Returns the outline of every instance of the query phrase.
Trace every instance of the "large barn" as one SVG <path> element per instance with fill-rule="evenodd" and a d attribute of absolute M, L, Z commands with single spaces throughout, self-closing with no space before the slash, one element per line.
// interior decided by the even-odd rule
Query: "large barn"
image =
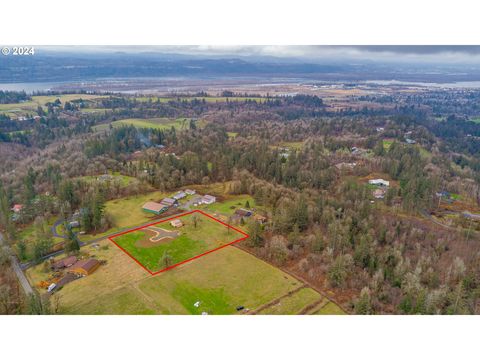
<path fill-rule="evenodd" d="M 90 258 L 91 259 L 81 260 L 79 261 L 73 266 L 68 270 L 68 272 L 79 276 L 87 276 L 91 274 L 100 266 L 100 262 L 96 259 Z"/>
<path fill-rule="evenodd" d="M 152 202 L 148 202 L 144 204 L 142 208 L 144 211 L 158 215 L 164 212 L 164 211 L 168 210 L 168 206 L 165 205 L 160 203 Z"/>

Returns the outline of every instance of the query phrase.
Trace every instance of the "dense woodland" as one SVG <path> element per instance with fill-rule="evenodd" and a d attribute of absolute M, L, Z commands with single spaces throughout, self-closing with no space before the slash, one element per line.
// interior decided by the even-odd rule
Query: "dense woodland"
<path fill-rule="evenodd" d="M 480 201 L 480 162 L 480 125 L 467 118 L 479 112 L 473 103 L 479 94 L 447 94 L 437 91 L 404 99 L 396 107 L 331 112 L 320 97 L 304 95 L 280 98 L 266 98 L 262 102 L 249 99 L 215 103 L 174 97 L 166 103 L 158 100 L 138 101 L 135 97 L 114 95 L 93 102 L 51 103 L 46 111 L 38 108 L 38 118 L 19 122 L 4 116 L 0 117 L 0 216 L 0 224 L 10 244 L 22 248 L 16 233 L 17 227 L 34 222 L 36 231 L 36 260 L 40 261 L 52 244 L 45 220 L 52 214 L 67 218 L 80 209 L 82 227 L 88 232 L 98 232 L 112 225 L 104 206 L 107 200 L 153 190 L 173 190 L 185 185 L 228 182 L 230 194 L 249 194 L 268 211 L 269 221 L 264 227 L 254 222 L 247 224 L 251 237 L 246 247 L 258 256 L 303 277 L 317 286 L 334 291 L 337 300 L 354 314 L 388 313 L 411 314 L 480 314 L 480 248 L 477 233 L 441 228 L 419 216 L 437 206 L 436 192 L 446 190 Z M 192 119 L 185 129 L 141 129 L 131 126 L 94 131 L 93 126 L 132 117 L 138 118 L 181 117 Z M 383 202 L 372 204 L 370 188 L 357 180 L 373 173 L 382 174 L 398 185 L 389 188 Z M 111 171 L 136 178 L 128 187 L 114 182 L 89 183 L 79 177 L 104 174 Z M 16 203 L 24 204 L 21 217 L 13 221 L 9 209 Z M 457 102 L 465 98 L 473 100 L 467 111 L 457 115 Z M 1 94 L 0 101 L 24 100 L 25 94 Z M 4 280 L 5 292 L 17 298 L 14 282 Z M 362 99 L 380 104 L 399 100 L 383 97 Z M 341 171 L 336 164 L 356 162 L 357 166 L 349 171 Z M 105 110 L 95 113 L 83 113 L 78 110 L 85 107 Z M 282 144 L 303 142 L 303 146 L 284 149 Z M 415 147 L 405 142 L 406 134 L 417 143 Z M 352 154 L 353 147 L 362 149 L 364 156 Z M 23 311 L 5 307 L 2 312 Z M 391 143 L 387 150 L 383 140 L 388 138 Z M 205 120 L 206 126 L 199 126 L 198 119 Z M 437 120 L 438 113 L 446 118 L 442 121 Z M 29 307 L 38 309 L 33 299 Z"/>

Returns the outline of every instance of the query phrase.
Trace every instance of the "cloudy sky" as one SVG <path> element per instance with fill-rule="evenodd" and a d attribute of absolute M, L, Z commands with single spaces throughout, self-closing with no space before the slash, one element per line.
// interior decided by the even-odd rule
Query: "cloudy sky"
<path fill-rule="evenodd" d="M 137 53 L 148 52 L 191 55 L 211 57 L 272 57 L 317 62 L 333 60 L 395 62 L 436 63 L 451 63 L 480 64 L 480 46 L 382 46 L 296 46 L 268 46 L 219 46 L 194 45 L 190 46 L 84 46 L 62 47 L 49 46 L 42 49 L 53 51 L 82 52 L 96 52 L 103 53 L 116 52 Z"/>

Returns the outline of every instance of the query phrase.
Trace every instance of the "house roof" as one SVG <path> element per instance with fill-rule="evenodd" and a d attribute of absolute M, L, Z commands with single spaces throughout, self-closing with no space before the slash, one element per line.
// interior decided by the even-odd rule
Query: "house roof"
<path fill-rule="evenodd" d="M 76 263 L 77 259 L 76 256 L 71 256 L 64 258 L 55 262 L 53 265 L 56 268 L 67 267 L 71 266 Z"/>
<path fill-rule="evenodd" d="M 142 209 L 147 210 L 158 212 L 164 208 L 164 207 L 165 206 L 160 203 L 152 202 L 148 202 L 143 205 Z"/>
<path fill-rule="evenodd" d="M 205 200 L 216 200 L 216 197 L 211 195 L 207 195 L 209 194 L 203 196 L 204 201 Z"/>
<path fill-rule="evenodd" d="M 237 214 L 241 216 L 249 216 L 253 213 L 249 210 L 245 209 L 237 209 L 236 211 L 235 209 L 235 214 Z"/>
<path fill-rule="evenodd" d="M 176 203 L 176 200 L 171 198 L 164 198 L 161 202 L 161 204 L 168 205 L 172 205 Z"/>
<path fill-rule="evenodd" d="M 181 225 L 182 223 L 180 219 L 175 219 L 171 221 L 171 224 L 174 225 Z"/>

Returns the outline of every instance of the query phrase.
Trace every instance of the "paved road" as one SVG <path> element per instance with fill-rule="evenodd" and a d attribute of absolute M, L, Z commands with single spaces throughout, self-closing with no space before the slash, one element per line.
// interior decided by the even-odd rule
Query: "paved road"
<path fill-rule="evenodd" d="M 17 257 L 13 255 L 10 255 L 11 264 L 12 268 L 16 275 L 20 284 L 22 287 L 26 295 L 29 295 L 33 293 L 33 290 L 31 286 L 20 267 Z M 10 249 L 4 240 L 2 233 L 0 233 L 0 245 L 4 247 L 7 251 L 11 251 Z"/>

